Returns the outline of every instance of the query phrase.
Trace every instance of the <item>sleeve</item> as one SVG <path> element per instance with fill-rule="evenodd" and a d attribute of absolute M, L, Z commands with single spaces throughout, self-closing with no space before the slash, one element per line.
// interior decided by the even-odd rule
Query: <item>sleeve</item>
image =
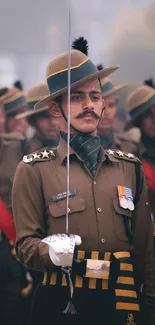
<path fill-rule="evenodd" d="M 53 267 L 53 265 L 49 257 L 48 250 L 48 246 L 40 241 L 47 235 L 46 233 L 45 214 L 44 199 L 42 191 L 41 178 L 39 171 L 36 171 L 32 165 L 22 163 L 21 161 L 16 171 L 12 191 L 12 198 L 13 216 L 15 224 L 17 237 L 16 242 L 17 255 L 21 262 L 27 267 L 34 270 L 42 272 Z"/>
<path fill-rule="evenodd" d="M 149 202 L 148 195 L 148 191 L 143 171 L 141 166 L 140 171 L 140 183 L 139 181 L 140 191 L 139 198 L 136 204 L 135 209 L 133 215 L 133 229 L 135 249 L 133 254 L 137 280 L 143 289 L 142 291 L 143 301 L 151 307 L 155 308 L 155 259 L 154 250 L 153 231 L 153 227 L 151 217 Z"/>

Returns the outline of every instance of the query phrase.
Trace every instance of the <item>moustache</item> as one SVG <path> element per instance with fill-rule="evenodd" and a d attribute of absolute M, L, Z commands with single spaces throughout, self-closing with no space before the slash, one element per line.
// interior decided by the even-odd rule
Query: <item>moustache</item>
<path fill-rule="evenodd" d="M 87 110 L 79 114 L 74 118 L 79 119 L 80 119 L 88 115 L 89 114 L 93 115 L 91 116 L 98 120 L 99 119 L 101 118 L 99 115 L 92 110 Z"/>

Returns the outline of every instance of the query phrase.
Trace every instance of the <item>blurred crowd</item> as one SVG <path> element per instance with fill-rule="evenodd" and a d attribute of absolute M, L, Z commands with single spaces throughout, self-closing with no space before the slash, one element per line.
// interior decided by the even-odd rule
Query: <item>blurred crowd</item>
<path fill-rule="evenodd" d="M 46 82 L 44 83 L 35 85 L 27 91 L 25 91 L 21 81 L 15 81 L 11 88 L 6 85 L 0 89 L 0 304 L 1 308 L 0 315 L 0 324 L 27 325 L 36 287 L 44 279 L 42 274 L 25 268 L 17 258 L 15 248 L 16 234 L 13 221 L 11 201 L 11 192 L 14 176 L 17 166 L 24 156 L 29 160 L 29 153 L 37 154 L 38 149 L 52 148 L 59 146 L 59 141 L 61 126 L 61 118 L 53 115 L 47 107 L 43 107 L 39 112 L 33 107 L 37 102 L 50 94 Z M 135 154 L 142 162 L 148 186 L 152 217 L 154 223 L 155 211 L 155 91 L 154 84 L 152 79 L 142 80 L 142 84 L 130 92 L 127 84 L 116 84 L 110 79 L 104 79 L 102 82 L 102 91 L 105 102 L 105 110 L 98 126 L 98 134 L 100 138 L 100 142 L 105 150 L 110 150 L 117 149 L 120 157 L 124 151 L 130 154 Z M 87 43 L 81 44 L 82 38 L 79 42 L 74 42 L 73 48 L 77 48 L 86 54 L 87 47 Z M 122 96 L 124 99 L 124 107 L 120 106 Z"/>

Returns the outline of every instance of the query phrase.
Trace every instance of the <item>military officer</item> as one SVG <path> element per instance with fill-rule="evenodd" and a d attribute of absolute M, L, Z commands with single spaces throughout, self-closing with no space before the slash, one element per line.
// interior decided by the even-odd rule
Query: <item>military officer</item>
<path fill-rule="evenodd" d="M 47 80 L 50 96 L 35 105 L 36 111 L 48 104 L 53 115 L 62 117 L 61 136 L 58 148 L 54 150 L 48 147 L 24 157 L 16 172 L 12 193 L 13 211 L 17 234 L 17 253 L 20 260 L 28 267 L 39 271 L 44 272 L 44 285 L 38 287 L 32 313 L 31 324 L 40 324 L 50 322 L 55 319 L 58 321 L 87 323 L 102 322 L 106 324 L 139 324 L 140 311 L 140 302 L 147 318 L 147 324 L 151 324 L 149 317 L 153 317 L 153 311 L 155 306 L 154 285 L 154 256 L 152 226 L 145 182 L 140 162 L 134 155 L 116 150 L 105 151 L 100 144 L 100 139 L 97 135 L 97 127 L 105 106 L 101 90 L 100 80 L 116 70 L 119 66 L 115 66 L 99 71 L 89 58 L 77 50 L 71 50 L 71 57 L 70 130 L 70 152 L 67 151 L 68 89 L 68 52 L 60 55 L 51 61 L 47 67 Z M 68 153 L 70 162 L 69 171 L 70 181 L 66 192 L 66 180 L 68 161 Z"/>
<path fill-rule="evenodd" d="M 23 118 L 26 118 L 29 124 L 35 129 L 35 133 L 33 137 L 27 141 L 26 149 L 26 153 L 29 153 L 41 148 L 48 146 L 52 147 L 56 147 L 59 141 L 60 127 L 60 117 L 56 117 L 52 115 L 50 111 L 48 106 L 44 107 L 39 111 L 33 109 L 35 104 L 40 100 L 48 96 L 49 92 L 48 87 L 46 83 L 43 83 L 36 85 L 29 89 L 26 96 L 28 105 L 28 109 L 27 111 L 17 115 L 15 118 L 19 120 Z"/>

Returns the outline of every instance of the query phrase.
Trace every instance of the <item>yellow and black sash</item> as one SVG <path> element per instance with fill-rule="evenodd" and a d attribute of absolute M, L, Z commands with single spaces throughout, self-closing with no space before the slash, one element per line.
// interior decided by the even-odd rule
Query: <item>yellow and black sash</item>
<path fill-rule="evenodd" d="M 136 290 L 135 289 L 133 268 L 132 261 L 130 253 L 125 251 L 112 253 L 108 252 L 104 253 L 100 253 L 95 251 L 90 253 L 86 253 L 85 251 L 77 251 L 75 258 L 80 260 L 89 259 L 111 261 L 111 268 L 110 275 L 108 279 L 99 279 L 82 277 L 77 274 L 73 279 L 73 283 L 75 288 L 80 288 L 102 290 L 110 290 L 115 291 L 116 306 L 116 310 L 139 311 L 139 307 Z M 43 283 L 52 285 L 61 286 L 67 286 L 67 283 L 65 277 L 61 272 L 57 271 L 51 273 L 45 272 L 44 275 Z M 115 271 L 117 267 L 117 271 Z"/>

